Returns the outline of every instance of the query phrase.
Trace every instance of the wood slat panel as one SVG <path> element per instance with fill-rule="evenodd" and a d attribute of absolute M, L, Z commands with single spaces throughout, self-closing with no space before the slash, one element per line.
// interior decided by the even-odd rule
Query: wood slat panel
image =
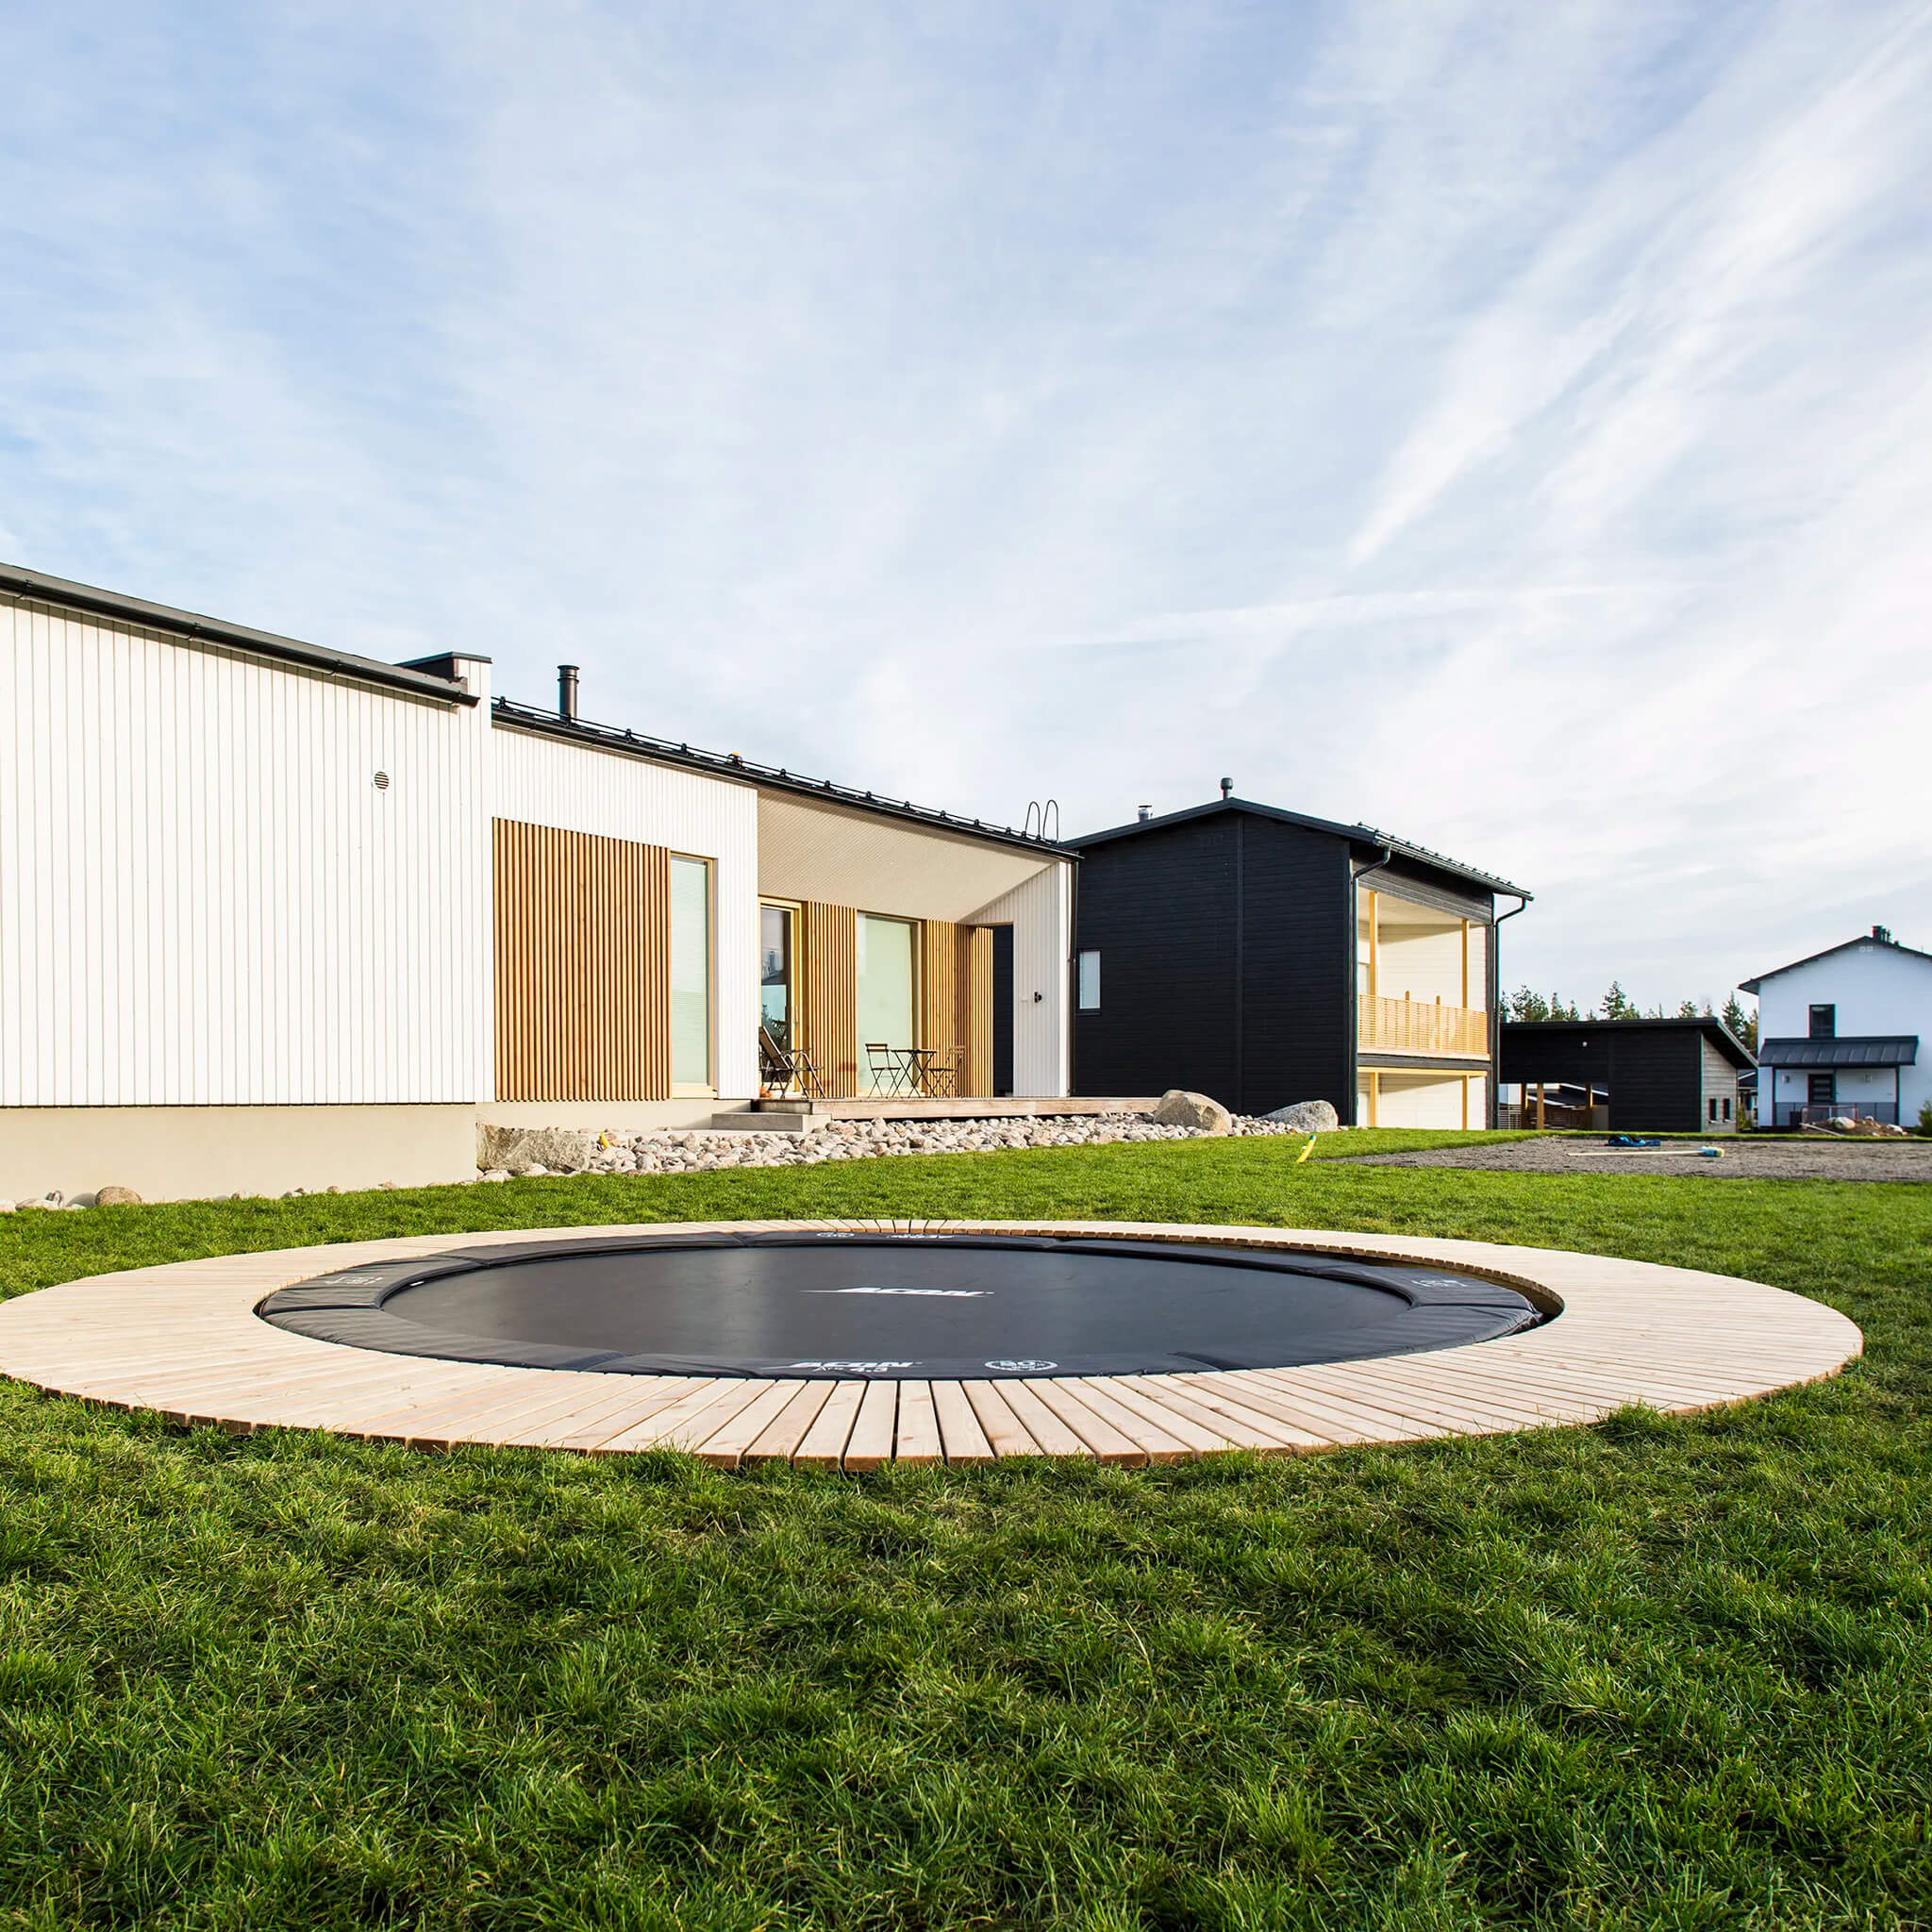
<path fill-rule="evenodd" d="M 918 1045 L 948 1052 L 958 1045 L 956 991 L 958 927 L 948 921 L 927 920 L 919 923 Z"/>
<path fill-rule="evenodd" d="M 958 1041 L 962 1050 L 958 1079 L 959 1094 L 988 1096 L 992 1091 L 992 931 L 986 927 L 957 927 L 956 995 Z"/>
<path fill-rule="evenodd" d="M 1365 994 L 1358 996 L 1358 1045 L 1360 1049 L 1482 1058 L 1488 1055 L 1488 1019 L 1485 1010 Z"/>
<path fill-rule="evenodd" d="M 647 1100 L 670 1095 L 669 853 L 662 847 L 499 819 L 493 824 L 497 1096 L 504 1100 Z"/>
<path fill-rule="evenodd" d="M 858 1056 L 856 997 L 857 912 L 851 908 L 805 901 L 800 909 L 800 934 L 797 956 L 804 1033 L 828 1098 L 853 1098 L 858 1092 Z"/>

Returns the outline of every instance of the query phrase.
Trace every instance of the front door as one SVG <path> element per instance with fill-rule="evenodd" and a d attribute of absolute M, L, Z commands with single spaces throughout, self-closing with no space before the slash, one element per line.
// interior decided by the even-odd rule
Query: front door
<path fill-rule="evenodd" d="M 1808 1105 L 1813 1108 L 1829 1107 L 1836 1104 L 1835 1086 L 1835 1074 L 1830 1072 L 1810 1074 L 1808 1077 Z"/>

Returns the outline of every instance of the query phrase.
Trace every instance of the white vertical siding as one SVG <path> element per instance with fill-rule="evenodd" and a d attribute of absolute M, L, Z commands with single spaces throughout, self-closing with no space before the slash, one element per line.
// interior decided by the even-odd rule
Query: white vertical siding
<path fill-rule="evenodd" d="M 754 788 L 503 725 L 491 732 L 495 816 L 650 844 L 713 860 L 715 895 L 715 1039 L 717 1091 L 724 1097 L 750 1098 L 758 1088 L 758 803 Z"/>
<path fill-rule="evenodd" d="M 1072 920 L 1072 867 L 1055 860 L 1026 881 L 973 913 L 967 924 L 1012 924 L 1013 931 L 1014 1022 L 1014 1084 L 1016 1096 L 1051 1098 L 1066 1095 L 1070 1085 L 1069 963 Z"/>
<path fill-rule="evenodd" d="M 0 1107 L 469 1102 L 475 1097 L 476 989 L 471 937 L 489 926 L 476 850 L 476 712 L 358 687 L 99 619 L 0 600 Z"/>

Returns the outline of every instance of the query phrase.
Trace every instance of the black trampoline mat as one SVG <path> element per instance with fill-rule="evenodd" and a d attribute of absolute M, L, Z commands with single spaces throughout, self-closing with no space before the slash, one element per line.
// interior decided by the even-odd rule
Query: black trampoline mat
<path fill-rule="evenodd" d="M 490 1247 L 320 1276 L 270 1296 L 260 1313 L 282 1327 L 350 1345 L 463 1360 L 644 1374 L 967 1379 L 1284 1367 L 1442 1348 L 1491 1339 L 1534 1324 L 1538 1311 L 1518 1291 L 1458 1271 L 1149 1239 L 803 1233 L 649 1237 Z"/>

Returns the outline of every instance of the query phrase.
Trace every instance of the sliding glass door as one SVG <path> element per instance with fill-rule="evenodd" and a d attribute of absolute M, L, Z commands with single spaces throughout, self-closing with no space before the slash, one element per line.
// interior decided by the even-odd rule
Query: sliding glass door
<path fill-rule="evenodd" d="M 915 1044 L 916 958 L 914 923 L 859 913 L 857 922 L 856 949 L 857 1009 L 859 1084 L 862 1092 L 892 1091 L 904 1082 L 896 1054 L 907 1053 Z"/>

